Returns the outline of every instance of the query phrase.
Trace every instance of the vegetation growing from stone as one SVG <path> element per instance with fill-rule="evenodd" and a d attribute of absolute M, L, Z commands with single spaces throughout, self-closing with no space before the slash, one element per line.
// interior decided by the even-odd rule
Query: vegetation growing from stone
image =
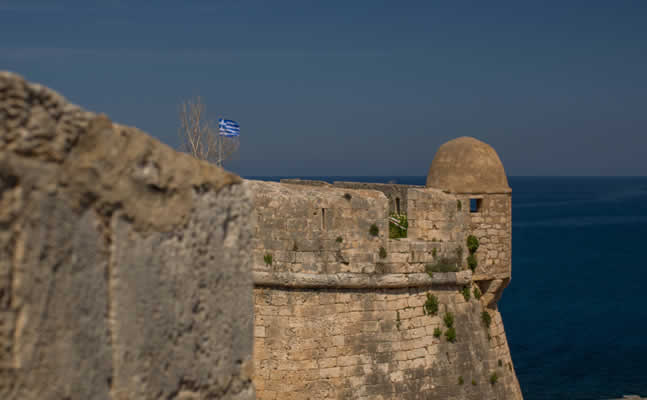
<path fill-rule="evenodd" d="M 427 293 L 427 299 L 423 306 L 423 312 L 427 315 L 436 315 L 438 311 L 438 300 L 436 296 L 430 293 Z"/>
<path fill-rule="evenodd" d="M 450 312 L 446 312 L 443 318 L 443 320 L 445 324 L 448 328 L 452 328 L 454 324 L 454 317 L 452 313 Z"/>
<path fill-rule="evenodd" d="M 482 294 L 479 288 L 478 287 L 474 287 L 473 294 L 474 296 L 477 300 L 481 298 Z"/>
<path fill-rule="evenodd" d="M 467 263 L 469 267 L 472 271 L 475 271 L 476 267 L 478 266 L 478 262 L 474 254 L 470 254 L 467 258 Z"/>
<path fill-rule="evenodd" d="M 498 380 L 498 376 L 496 372 L 493 372 L 490 376 L 489 381 L 491 385 L 494 385 Z"/>
<path fill-rule="evenodd" d="M 435 338 L 439 338 L 441 336 L 442 332 L 442 330 L 438 327 L 437 326 L 434 330 L 433 335 Z"/>
<path fill-rule="evenodd" d="M 476 383 L 475 379 L 472 379 L 471 382 L 473 386 L 476 386 Z"/>
<path fill-rule="evenodd" d="M 461 211 L 462 209 L 462 202 L 459 200 L 457 200 L 457 211 Z"/>
<path fill-rule="evenodd" d="M 456 332 L 454 327 L 452 326 L 453 327 L 449 327 L 445 333 L 445 334 L 447 341 L 454 343 L 456 339 Z"/>
<path fill-rule="evenodd" d="M 474 272 L 478 265 L 478 261 L 474 253 L 478 250 L 480 244 L 477 237 L 473 235 L 469 235 L 466 241 L 467 247 L 470 254 L 467 258 L 467 263 L 470 269 Z"/>
<path fill-rule="evenodd" d="M 477 237 L 473 235 L 469 235 L 467 239 L 467 246 L 468 250 L 471 254 L 475 253 L 478 249 L 480 244 Z"/>
<path fill-rule="evenodd" d="M 458 379 L 458 383 L 459 385 L 463 385 L 464 384 L 464 380 L 462 376 L 459 376 Z"/>
<path fill-rule="evenodd" d="M 343 238 L 340 236 L 339 235 L 336 239 L 336 243 L 341 243 L 343 242 Z"/>
<path fill-rule="evenodd" d="M 426 264 L 425 269 L 427 273 L 431 276 L 433 272 L 458 272 L 457 260 L 454 258 L 442 257 L 434 263 Z"/>
<path fill-rule="evenodd" d="M 491 318 L 490 314 L 486 311 L 483 311 L 481 315 L 482 320 L 484 324 L 487 328 L 489 328 L 491 323 Z"/>
<path fill-rule="evenodd" d="M 273 255 L 268 253 L 264 255 L 264 261 L 266 265 L 272 265 L 273 260 L 272 256 Z"/>
<path fill-rule="evenodd" d="M 379 235 L 379 229 L 377 225 L 376 224 L 372 224 L 369 229 L 369 233 L 370 235 L 375 237 Z"/>
<path fill-rule="evenodd" d="M 466 286 L 462 289 L 461 293 L 462 293 L 465 300 L 465 301 L 469 301 L 471 296 L 470 295 L 470 290 L 468 286 Z"/>
<path fill-rule="evenodd" d="M 437 256 L 437 248 L 433 248 L 432 253 L 432 257 L 435 259 Z"/>
<path fill-rule="evenodd" d="M 383 259 L 387 257 L 387 252 L 384 247 L 380 247 L 379 252 L 379 257 Z"/>
<path fill-rule="evenodd" d="M 346 193 L 342 196 L 348 201 L 350 201 L 352 197 L 353 196 L 349 193 Z"/>
<path fill-rule="evenodd" d="M 393 239 L 406 238 L 407 234 L 408 223 L 407 214 L 402 214 L 393 213 L 389 216 L 398 220 L 398 224 L 404 228 L 399 227 L 393 223 L 389 222 L 389 238 Z"/>

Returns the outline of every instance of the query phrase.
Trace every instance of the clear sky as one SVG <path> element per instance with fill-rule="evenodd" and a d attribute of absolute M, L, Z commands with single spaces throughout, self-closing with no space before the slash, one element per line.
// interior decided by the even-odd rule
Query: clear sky
<path fill-rule="evenodd" d="M 498 151 L 509 175 L 647 175 L 647 1 L 413 1 L 348 0 L 342 1 L 100 1 L 96 7 L 88 1 L 0 1 L 0 69 L 7 69 L 55 89 L 89 110 L 103 112 L 116 122 L 133 125 L 176 148 L 179 102 L 200 94 L 212 119 L 224 116 L 241 124 L 241 150 L 225 167 L 243 175 L 426 175 L 437 146 L 457 136 L 473 136 L 490 144 Z"/>

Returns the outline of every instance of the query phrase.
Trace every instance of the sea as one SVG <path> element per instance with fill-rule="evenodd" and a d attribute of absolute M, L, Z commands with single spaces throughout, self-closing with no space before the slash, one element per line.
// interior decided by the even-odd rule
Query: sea
<path fill-rule="evenodd" d="M 647 177 L 508 177 L 512 191 L 512 278 L 499 304 L 516 372 L 526 400 L 569 400 L 612 399 L 631 394 L 647 397 Z M 296 178 L 332 181 L 374 182 L 425 185 L 426 176 L 328 176 L 312 177 L 286 176 L 282 177 L 247 177 L 253 179 L 277 181 L 282 178 Z"/>

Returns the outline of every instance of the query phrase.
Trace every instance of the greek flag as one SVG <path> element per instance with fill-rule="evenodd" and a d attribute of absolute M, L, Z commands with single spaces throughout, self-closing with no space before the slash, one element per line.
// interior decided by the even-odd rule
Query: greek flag
<path fill-rule="evenodd" d="M 240 128 L 238 123 L 234 121 L 220 118 L 219 121 L 219 134 L 225 136 L 231 137 L 240 135 Z"/>

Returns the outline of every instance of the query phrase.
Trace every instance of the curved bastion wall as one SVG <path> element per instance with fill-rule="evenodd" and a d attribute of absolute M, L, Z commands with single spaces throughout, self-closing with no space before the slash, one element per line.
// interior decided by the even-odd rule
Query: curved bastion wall
<path fill-rule="evenodd" d="M 510 191 L 501 185 L 489 193 L 474 193 L 464 184 L 450 190 L 443 188 L 384 185 L 373 185 L 373 190 L 362 184 L 337 182 L 333 184 L 291 180 L 282 182 L 247 181 L 253 198 L 254 219 L 252 249 L 255 313 L 255 383 L 258 399 L 522 399 L 496 302 L 510 279 Z M 394 204 L 393 197 L 403 194 L 409 222 L 407 238 L 389 239 L 388 218 Z M 475 254 L 478 264 L 473 273 L 467 266 L 467 238 L 475 235 L 481 244 Z M 460 260 L 458 272 L 426 272 L 426 266 L 438 265 L 443 258 Z M 452 313 L 456 340 L 449 340 L 445 316 Z M 438 312 L 424 312 L 429 298 L 436 298 Z M 475 204 L 479 210 L 471 210 L 470 203 Z"/>

